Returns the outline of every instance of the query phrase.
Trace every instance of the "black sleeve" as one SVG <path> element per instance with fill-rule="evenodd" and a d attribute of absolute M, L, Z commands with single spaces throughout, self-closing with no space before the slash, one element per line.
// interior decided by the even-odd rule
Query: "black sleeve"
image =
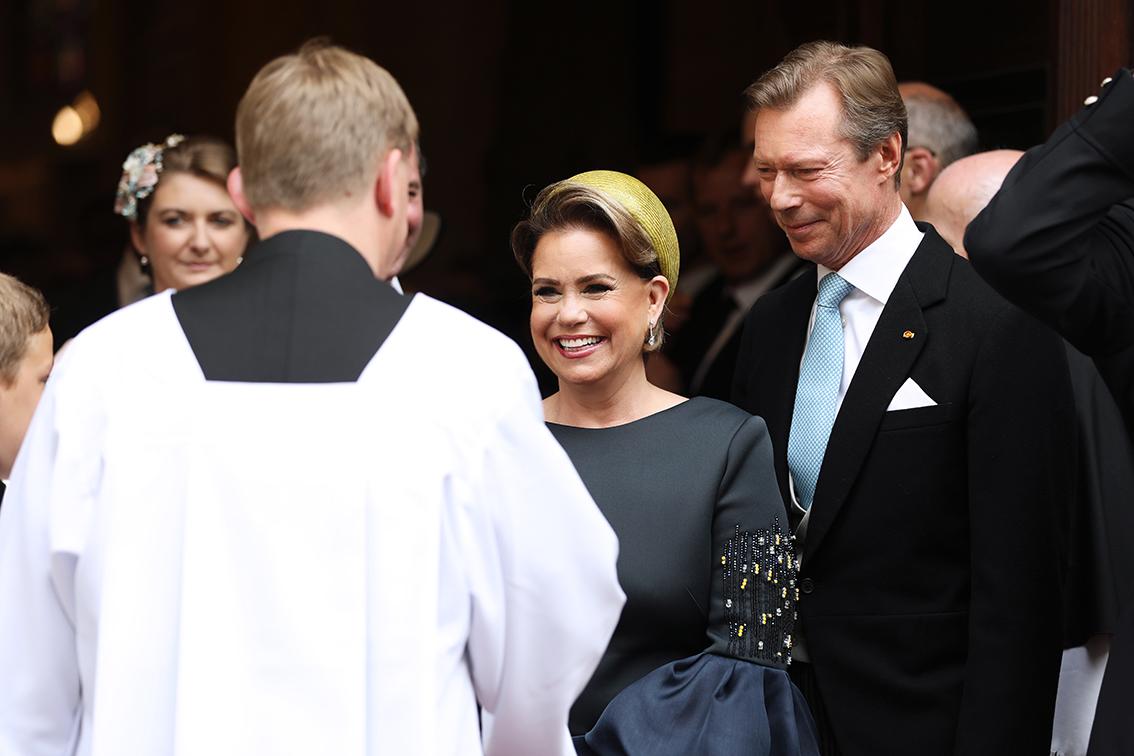
<path fill-rule="evenodd" d="M 725 470 L 720 485 L 713 523 L 713 563 L 708 632 L 714 653 L 747 659 L 780 667 L 785 666 L 789 657 L 796 602 L 796 558 L 773 466 L 771 441 L 764 421 L 758 417 L 750 417 L 738 429 L 730 444 Z"/>
<path fill-rule="evenodd" d="M 968 228 L 964 241 L 974 266 L 1001 294 L 1056 329 L 1082 352 L 1095 357 L 1116 354 L 1134 345 L 1134 140 L 1130 126 L 1134 123 L 1134 82 L 1129 71 L 1121 69 L 1099 95 L 1099 99 L 1058 128 L 1046 143 L 1029 151 L 1010 172 L 997 195 Z"/>
<path fill-rule="evenodd" d="M 1061 512 L 1073 496 L 1074 430 L 1073 407 L 1063 346 L 1058 337 L 1018 311 L 1006 309 L 1002 317 L 991 318 L 971 380 L 967 430 L 971 575 L 968 654 L 955 753 L 1047 753 L 1051 732 L 1036 723 L 1051 721 L 1062 648 L 1059 573 Z"/>

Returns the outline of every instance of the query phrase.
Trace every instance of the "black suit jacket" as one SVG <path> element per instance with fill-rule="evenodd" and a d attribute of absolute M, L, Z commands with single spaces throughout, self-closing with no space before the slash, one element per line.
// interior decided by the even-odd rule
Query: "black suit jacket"
<path fill-rule="evenodd" d="M 902 274 L 869 341 L 834 424 L 817 485 L 803 556 L 799 615 L 814 671 L 839 748 L 846 756 L 892 754 L 1047 754 L 1060 655 L 1060 595 L 1054 531 L 1058 508 L 1070 494 L 1073 415 L 1065 360 L 1059 339 L 1001 299 L 926 225 L 926 236 Z M 800 364 L 817 283 L 807 274 L 760 299 L 748 316 L 734 386 L 734 402 L 766 420 L 772 436 L 781 491 L 789 502 L 786 451 Z M 907 377 L 914 380 L 938 405 L 887 412 L 891 399 Z"/>
<path fill-rule="evenodd" d="M 1000 191 L 968 228 L 965 244 L 979 272 L 1005 296 L 1054 327 L 1082 352 L 1091 356 L 1125 416 L 1127 429 L 1134 429 L 1134 130 L 1134 78 L 1124 69 L 1099 93 L 1098 100 L 1057 129 L 1045 144 L 1029 151 L 1007 176 Z M 1134 613 L 1127 606 L 1112 646 L 1091 736 L 1090 755 L 1134 753 L 1134 728 L 1130 716 L 1130 703 L 1134 698 Z"/>

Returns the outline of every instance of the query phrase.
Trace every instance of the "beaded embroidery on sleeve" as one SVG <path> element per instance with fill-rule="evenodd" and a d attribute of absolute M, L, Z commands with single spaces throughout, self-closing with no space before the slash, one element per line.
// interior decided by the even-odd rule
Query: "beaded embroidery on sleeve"
<path fill-rule="evenodd" d="M 772 528 L 742 531 L 736 526 L 734 535 L 727 540 L 720 558 L 724 585 L 725 616 L 729 635 L 728 652 L 735 656 L 769 662 L 785 666 L 791 663 L 792 632 L 796 616 L 796 605 L 799 597 L 797 583 L 797 561 L 793 552 L 794 537 L 782 531 L 778 519 Z"/>

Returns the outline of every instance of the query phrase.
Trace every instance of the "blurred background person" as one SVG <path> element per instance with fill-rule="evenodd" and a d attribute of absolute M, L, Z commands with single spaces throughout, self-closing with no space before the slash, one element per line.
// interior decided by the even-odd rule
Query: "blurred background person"
<path fill-rule="evenodd" d="M 1024 153 L 1018 150 L 1004 149 L 979 153 L 960 159 L 941 172 L 929 189 L 923 209 L 923 220 L 931 224 L 956 253 L 968 260 L 968 253 L 964 246 L 964 234 L 968 225 L 987 204 L 999 189 L 1005 176 Z"/>
<path fill-rule="evenodd" d="M 130 237 L 141 267 L 151 278 L 153 291 L 182 290 L 214 279 L 233 270 L 239 263 L 254 233 L 228 194 L 226 183 L 229 172 L 237 165 L 235 152 L 230 145 L 210 137 L 185 138 L 172 135 L 159 145 L 148 144 L 138 148 L 126 159 L 114 210 L 130 222 Z"/>
<path fill-rule="evenodd" d="M 643 364 L 664 340 L 664 305 L 678 278 L 679 254 L 675 230 L 661 202 L 639 181 L 618 172 L 592 171 L 546 187 L 537 197 L 528 218 L 517 225 L 511 239 L 516 260 L 531 280 L 531 334 L 537 352 L 559 379 L 559 390 L 543 401 L 549 428 L 568 454 L 620 541 L 618 574 L 628 600 L 602 662 L 571 710 L 570 727 L 581 753 L 717 754 L 754 752 L 770 742 L 777 753 L 817 754 L 813 727 L 801 695 L 787 677 L 795 601 L 794 556 L 772 464 L 771 444 L 763 421 L 721 401 L 701 397 L 687 399 L 649 383 Z"/>
<path fill-rule="evenodd" d="M 703 139 L 697 135 L 684 133 L 670 136 L 646 152 L 634 175 L 653 192 L 663 204 L 670 216 L 676 232 L 681 251 L 681 288 L 692 286 L 696 271 L 708 266 L 702 255 L 702 247 L 696 220 L 693 190 L 693 163 L 698 148 Z"/>
<path fill-rule="evenodd" d="M 130 243 L 113 276 L 101 277 L 88 286 L 62 296 L 53 323 L 57 345 L 65 342 L 94 321 L 155 291 L 180 290 L 209 281 L 236 268 L 255 233 L 230 199 L 226 187 L 227 175 L 236 165 L 236 153 L 227 142 L 208 136 L 183 137 L 175 133 L 159 144 L 147 143 L 133 150 L 124 162 L 113 211 L 129 221 Z"/>
<path fill-rule="evenodd" d="M 808 264 L 791 254 L 785 235 L 778 229 L 762 197 L 743 181 L 752 153 L 743 149 L 732 134 L 710 140 L 699 155 L 693 173 L 696 220 L 705 252 L 716 272 L 695 297 L 687 319 L 663 354 L 678 367 L 687 394 L 729 399 L 744 316 L 761 295 L 797 275 Z"/>
<path fill-rule="evenodd" d="M 688 317 L 695 298 L 709 281 L 716 275 L 716 267 L 703 255 L 700 234 L 697 223 L 693 193 L 693 158 L 701 138 L 689 134 L 669 137 L 650 151 L 635 173 L 637 178 L 651 190 L 665 206 L 674 226 L 681 251 L 680 287 L 671 292 L 666 308 L 666 325 L 668 332 L 675 333 L 680 330 Z M 651 383 L 671 391 L 680 392 L 685 388 L 684 378 L 674 363 L 658 353 L 646 365 L 647 376 Z"/>
<path fill-rule="evenodd" d="M 412 155 L 407 158 L 407 164 L 409 171 L 409 191 L 407 209 L 407 236 L 403 254 L 396 266 L 396 273 L 389 282 L 399 291 L 406 291 L 400 277 L 411 271 L 423 261 L 432 250 L 440 231 L 441 223 L 439 213 L 424 209 L 424 178 L 426 171 L 426 160 L 421 151 L 421 145 L 417 144 Z"/>
<path fill-rule="evenodd" d="M 53 365 L 52 333 L 48 323 L 49 309 L 41 293 L 8 275 L 0 274 L 0 502 L 4 497 L 5 483 L 10 474 L 33 414 Z"/>
<path fill-rule="evenodd" d="M 929 189 L 940 172 L 954 161 L 973 153 L 978 149 L 978 132 L 965 111 L 952 96 L 928 83 L 917 81 L 899 82 L 899 91 L 906 106 L 908 121 L 908 141 L 901 173 L 901 197 L 915 221 L 924 220 L 925 206 Z"/>
<path fill-rule="evenodd" d="M 681 251 L 680 288 L 671 294 L 666 317 L 669 332 L 675 332 L 688 314 L 688 308 L 696 294 L 714 275 L 715 267 L 704 255 L 697 221 L 693 191 L 693 161 L 702 138 L 689 134 L 671 137 L 649 152 L 634 174 L 651 190 L 664 205 L 674 225 Z"/>

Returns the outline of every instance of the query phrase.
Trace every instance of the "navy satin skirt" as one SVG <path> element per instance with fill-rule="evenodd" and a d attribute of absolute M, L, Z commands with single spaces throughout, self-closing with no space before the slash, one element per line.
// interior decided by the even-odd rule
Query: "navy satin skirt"
<path fill-rule="evenodd" d="M 593 729 L 584 736 L 574 737 L 576 752 L 582 756 L 737 756 L 819 756 L 815 726 L 803 697 L 783 670 L 737 659 L 704 653 L 662 666 L 623 690 L 609 703 Z"/>

